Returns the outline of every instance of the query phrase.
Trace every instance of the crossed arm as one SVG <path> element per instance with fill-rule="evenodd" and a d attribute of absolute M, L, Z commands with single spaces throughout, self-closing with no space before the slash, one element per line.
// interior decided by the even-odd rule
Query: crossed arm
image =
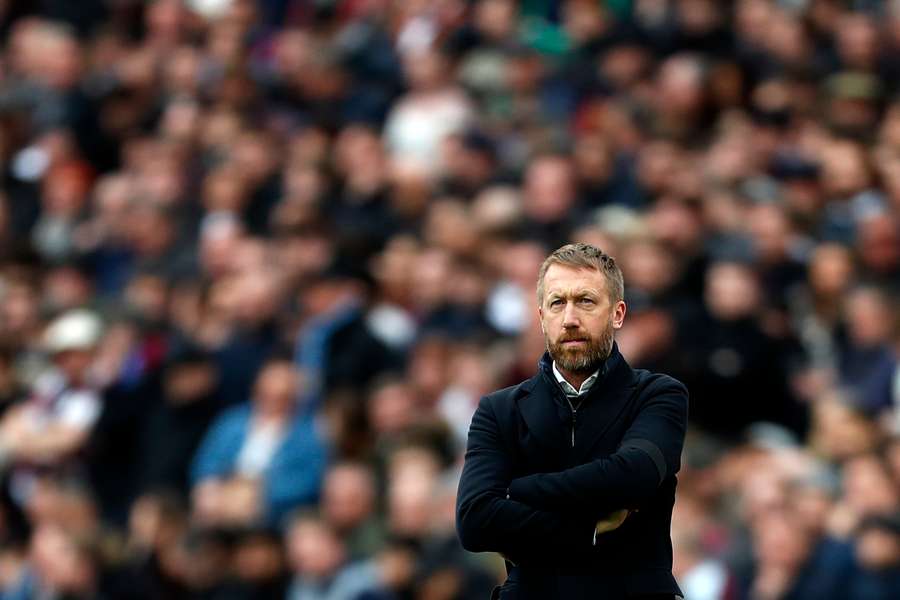
<path fill-rule="evenodd" d="M 591 521 L 585 518 L 571 517 L 555 512 L 539 509 L 508 497 L 508 487 L 512 477 L 512 464 L 502 440 L 496 418 L 487 399 L 483 397 L 475 413 L 470 427 L 468 445 L 457 498 L 457 530 L 463 547 L 473 552 L 490 551 L 499 552 L 520 563 L 531 559 L 541 562 L 563 560 L 590 549 L 592 534 Z"/>
<path fill-rule="evenodd" d="M 532 558 L 544 561 L 563 561 L 590 551 L 598 521 L 609 526 L 610 513 L 620 517 L 622 508 L 635 508 L 653 497 L 660 483 L 678 470 L 687 417 L 687 393 L 682 385 L 670 379 L 668 384 L 646 401 L 626 433 L 618 450 L 611 455 L 557 473 L 540 473 L 512 479 L 512 464 L 500 436 L 498 423 L 488 401 L 483 398 L 473 418 L 457 503 L 457 528 L 464 547 L 472 551 L 495 551 L 525 560 Z"/>
<path fill-rule="evenodd" d="M 557 473 L 538 473 L 515 479 L 510 484 L 510 497 L 539 509 L 555 511 L 577 511 L 597 514 L 598 518 L 611 511 L 623 508 L 637 508 L 652 498 L 663 481 L 678 471 L 687 422 L 687 392 L 683 385 L 673 379 L 669 379 L 645 403 L 625 434 L 617 451 L 610 455 Z"/>

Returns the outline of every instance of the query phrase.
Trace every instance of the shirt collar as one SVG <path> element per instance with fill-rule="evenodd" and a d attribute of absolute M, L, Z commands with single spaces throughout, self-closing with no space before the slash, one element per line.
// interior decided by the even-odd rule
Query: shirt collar
<path fill-rule="evenodd" d="M 552 370 L 554 375 L 567 397 L 576 397 L 588 392 L 598 378 L 600 370 L 599 368 L 581 384 L 580 389 L 576 390 L 564 377 L 558 369 L 555 360 L 552 365 Z"/>

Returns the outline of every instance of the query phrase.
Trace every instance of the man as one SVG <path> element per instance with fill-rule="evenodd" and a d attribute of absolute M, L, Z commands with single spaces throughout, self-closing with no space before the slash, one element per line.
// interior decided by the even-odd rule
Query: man
<path fill-rule="evenodd" d="M 671 514 L 687 419 L 687 391 L 681 383 L 669 377 L 629 368 L 614 342 L 614 331 L 622 326 L 626 312 L 622 274 L 612 258 L 588 244 L 570 244 L 555 250 L 540 267 L 537 288 L 540 320 L 547 347 L 535 377 L 482 398 L 472 420 L 457 501 L 457 528 L 463 546 L 470 551 L 499 551 L 507 560 L 508 579 L 492 596 L 503 600 L 558 599 L 678 598 L 682 594 L 672 575 Z"/>
<path fill-rule="evenodd" d="M 82 454 L 102 409 L 102 401 L 93 377 L 97 351 L 103 332 L 102 322 L 93 312 L 77 308 L 63 314 L 50 323 L 44 332 L 43 347 L 53 361 L 35 380 L 31 394 L 25 401 L 9 409 L 0 422 L 0 459 L 11 463 L 10 492 L 18 504 L 27 505 L 41 475 L 78 475 L 84 467 Z"/>
<path fill-rule="evenodd" d="M 275 525 L 297 506 L 313 504 L 317 501 L 322 477 L 327 461 L 328 449 L 318 423 L 297 404 L 300 379 L 294 364 L 285 358 L 273 357 L 265 363 L 257 375 L 251 401 L 231 407 L 213 421 L 195 454 L 191 468 L 192 492 L 196 519 L 205 524 L 239 526 L 266 524 Z"/>

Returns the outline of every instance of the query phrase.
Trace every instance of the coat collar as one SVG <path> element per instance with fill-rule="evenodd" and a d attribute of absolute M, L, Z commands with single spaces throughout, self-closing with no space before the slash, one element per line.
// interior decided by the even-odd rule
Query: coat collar
<path fill-rule="evenodd" d="M 631 396 L 634 385 L 634 373 L 614 343 L 611 353 L 602 366 L 597 380 L 585 396 L 578 409 L 575 452 L 576 457 L 589 456 L 591 450 L 621 414 Z M 542 444 L 553 450 L 571 449 L 572 411 L 561 388 L 552 373 L 552 360 L 546 352 L 540 360 L 538 374 L 531 379 L 527 388 L 528 393 L 519 398 L 518 403 L 520 412 L 529 430 Z"/>

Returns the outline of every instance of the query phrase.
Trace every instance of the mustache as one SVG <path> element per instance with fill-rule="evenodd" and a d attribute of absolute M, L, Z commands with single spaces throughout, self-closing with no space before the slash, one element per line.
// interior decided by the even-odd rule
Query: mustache
<path fill-rule="evenodd" d="M 544 332 L 547 350 L 552 358 L 563 368 L 576 372 L 589 372 L 609 356 L 614 342 L 614 332 L 611 320 L 606 326 L 595 333 L 578 327 L 566 328 L 557 331 L 559 338 L 551 339 L 548 333 Z M 565 342 L 579 341 L 583 344 L 567 346 Z"/>
<path fill-rule="evenodd" d="M 592 337 L 587 334 L 581 334 L 577 335 L 571 334 L 567 334 L 569 335 L 564 335 L 557 339 L 557 343 L 561 343 L 571 341 L 591 341 Z"/>

